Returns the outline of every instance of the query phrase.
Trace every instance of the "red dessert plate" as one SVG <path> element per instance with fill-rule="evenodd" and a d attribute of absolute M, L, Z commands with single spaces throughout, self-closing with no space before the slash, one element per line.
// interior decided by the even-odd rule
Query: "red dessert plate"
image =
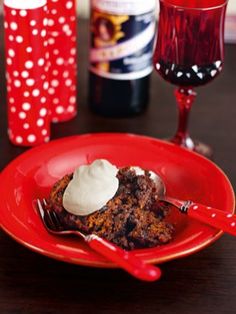
<path fill-rule="evenodd" d="M 120 167 L 130 165 L 136 165 L 153 171 L 161 175 L 166 184 L 168 195 L 182 199 L 191 199 L 219 209 L 233 213 L 235 204 L 234 193 L 230 183 L 225 174 L 214 164 L 208 160 L 196 154 L 180 148 L 172 144 L 152 138 L 128 134 L 91 134 L 60 139 L 30 150 L 18 157 L 5 168 L 0 176 L 0 193 L 1 197 L 0 214 L 0 225 L 9 235 L 20 243 L 37 252 L 62 261 L 78 264 L 100 267 L 112 267 L 116 266 L 101 256 L 92 251 L 81 239 L 74 237 L 57 237 L 50 234 L 46 231 L 37 213 L 32 204 L 34 199 L 47 197 L 53 184 L 64 175 L 71 172 L 80 165 L 90 163 L 97 158 L 103 158 Z M 140 257 L 145 261 L 151 263 L 159 263 L 191 254 L 205 247 L 217 239 L 222 235 L 222 231 L 213 228 L 180 214 L 174 210 L 169 218 L 176 226 L 176 231 L 173 241 L 166 245 L 149 249 L 135 250 L 134 254 Z"/>

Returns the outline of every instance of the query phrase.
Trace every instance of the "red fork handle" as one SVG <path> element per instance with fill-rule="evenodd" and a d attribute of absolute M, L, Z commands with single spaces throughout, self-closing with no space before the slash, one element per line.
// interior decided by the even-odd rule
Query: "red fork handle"
<path fill-rule="evenodd" d="M 187 212 L 188 216 L 210 225 L 218 229 L 220 229 L 229 234 L 236 236 L 236 215 L 230 214 L 232 213 L 227 212 L 200 204 L 196 203 L 192 203 L 187 207 Z"/>
<path fill-rule="evenodd" d="M 128 252 L 105 240 L 95 235 L 90 235 L 85 237 L 85 240 L 93 250 L 105 257 L 109 260 L 113 262 L 125 270 L 130 274 L 135 277 L 141 280 L 150 281 L 154 281 L 159 279 L 161 275 L 161 270 L 157 267 L 144 263 L 141 259 L 136 257 L 133 253 Z"/>

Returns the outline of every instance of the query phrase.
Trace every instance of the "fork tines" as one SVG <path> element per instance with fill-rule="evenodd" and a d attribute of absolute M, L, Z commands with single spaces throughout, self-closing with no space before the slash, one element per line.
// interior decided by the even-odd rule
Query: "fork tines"
<path fill-rule="evenodd" d="M 39 200 L 38 198 L 37 203 L 39 212 L 42 219 L 46 227 L 53 230 L 58 231 L 63 229 L 63 226 L 62 226 L 59 218 L 55 211 L 49 210 L 47 207 L 48 204 L 47 203 L 46 199 Z"/>

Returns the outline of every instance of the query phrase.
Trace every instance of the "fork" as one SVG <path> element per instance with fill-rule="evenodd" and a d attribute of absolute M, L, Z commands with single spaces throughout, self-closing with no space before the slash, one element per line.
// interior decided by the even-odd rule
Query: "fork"
<path fill-rule="evenodd" d="M 57 235 L 75 235 L 80 237 L 95 251 L 109 260 L 113 262 L 119 266 L 133 276 L 141 280 L 150 281 L 154 281 L 159 279 L 161 275 L 161 270 L 157 267 L 146 263 L 131 252 L 122 249 L 110 242 L 94 234 L 86 235 L 80 231 L 67 229 L 62 225 L 59 218 L 57 213 L 53 211 L 47 209 L 47 203 L 45 199 L 36 199 L 36 208 L 43 223 L 46 230 L 52 234 Z"/>

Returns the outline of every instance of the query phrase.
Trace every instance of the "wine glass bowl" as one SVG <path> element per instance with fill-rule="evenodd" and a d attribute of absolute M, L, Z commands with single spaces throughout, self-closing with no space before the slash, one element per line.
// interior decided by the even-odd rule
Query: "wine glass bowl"
<path fill-rule="evenodd" d="M 200 153 L 208 157 L 212 156 L 212 150 L 204 144 L 192 140 L 189 135 L 188 130 L 188 118 L 191 107 L 196 95 L 192 88 L 207 84 L 217 77 L 223 68 L 224 56 L 224 21 L 227 4 L 227 0 L 160 0 L 160 9 L 157 40 L 154 55 L 154 67 L 163 79 L 179 87 L 175 92 L 175 94 L 179 109 L 179 125 L 175 137 L 170 141 Z"/>

